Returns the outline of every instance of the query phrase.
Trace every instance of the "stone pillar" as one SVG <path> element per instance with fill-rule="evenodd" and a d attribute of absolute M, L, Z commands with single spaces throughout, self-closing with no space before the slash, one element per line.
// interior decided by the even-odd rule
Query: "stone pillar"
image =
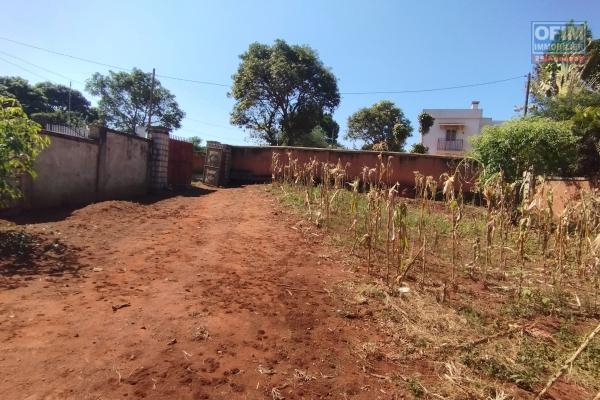
<path fill-rule="evenodd" d="M 152 143 L 152 148 L 150 166 L 151 173 L 150 180 L 150 185 L 151 189 L 156 191 L 166 189 L 168 186 L 168 170 L 169 148 L 169 129 L 162 127 L 148 127 L 148 133 Z"/>
<path fill-rule="evenodd" d="M 207 141 L 207 151 L 204 168 L 204 183 L 214 186 L 226 186 L 229 182 L 231 159 L 231 147 L 216 141 Z"/>

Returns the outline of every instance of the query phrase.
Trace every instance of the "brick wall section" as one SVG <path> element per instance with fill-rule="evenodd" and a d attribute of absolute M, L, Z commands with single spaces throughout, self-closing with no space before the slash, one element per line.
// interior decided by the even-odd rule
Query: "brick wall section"
<path fill-rule="evenodd" d="M 162 190 L 168 188 L 168 170 L 169 148 L 169 133 L 168 129 L 160 127 L 151 127 L 148 129 L 152 142 L 151 169 L 151 190 Z"/>
<path fill-rule="evenodd" d="M 193 153 L 192 162 L 192 167 L 193 173 L 197 174 L 201 174 L 202 173 L 204 169 L 205 159 L 205 154 L 196 152 Z"/>
<path fill-rule="evenodd" d="M 352 180 L 361 176 L 363 167 L 375 168 L 379 163 L 379 152 L 371 151 L 362 151 L 292 147 L 281 147 L 267 146 L 263 147 L 251 146 L 228 146 L 231 150 L 231 163 L 230 178 L 232 182 L 242 183 L 270 181 L 271 177 L 271 170 L 272 156 L 274 152 L 279 153 L 281 162 L 288 163 L 288 153 L 292 152 L 292 157 L 298 159 L 300 165 L 312 159 L 322 162 L 338 163 L 338 158 L 343 165 L 347 165 L 348 180 Z M 403 188 L 410 189 L 414 188 L 414 171 L 418 171 L 425 176 L 430 175 L 437 179 L 445 172 L 453 172 L 462 158 L 408 153 L 382 152 L 385 164 L 389 155 L 393 158 L 391 163 L 393 171 L 390 184 L 397 183 Z M 469 190 L 470 186 L 464 184 L 463 189 Z"/>

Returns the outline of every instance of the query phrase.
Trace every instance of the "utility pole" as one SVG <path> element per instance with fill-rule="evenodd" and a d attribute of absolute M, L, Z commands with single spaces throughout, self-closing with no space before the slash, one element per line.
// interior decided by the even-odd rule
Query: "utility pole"
<path fill-rule="evenodd" d="M 72 87 L 72 83 L 70 80 L 69 85 L 68 103 L 68 107 L 67 122 L 70 127 L 71 125 L 71 118 L 70 120 L 71 114 L 71 97 Z"/>
<path fill-rule="evenodd" d="M 152 73 L 151 85 L 151 89 L 149 98 L 148 113 L 148 121 L 147 126 L 150 127 L 151 125 L 151 121 L 153 105 L 153 96 L 155 85 L 155 68 L 153 68 Z"/>
<path fill-rule="evenodd" d="M 524 113 L 524 117 L 526 117 L 527 116 L 528 108 L 529 97 L 530 89 L 531 73 L 529 72 L 527 76 L 526 94 L 525 99 Z"/>

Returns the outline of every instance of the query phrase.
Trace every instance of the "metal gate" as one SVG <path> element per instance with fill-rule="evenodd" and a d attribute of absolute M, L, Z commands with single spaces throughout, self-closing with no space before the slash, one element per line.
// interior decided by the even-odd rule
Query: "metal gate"
<path fill-rule="evenodd" d="M 230 147 L 215 141 L 207 141 L 207 151 L 204 168 L 204 182 L 209 185 L 216 186 L 223 186 L 228 183 L 230 160 Z"/>
<path fill-rule="evenodd" d="M 192 178 L 192 168 L 193 144 L 185 139 L 174 136 L 170 136 L 169 141 L 168 176 L 168 184 L 174 186 L 186 186 L 191 184 Z"/>

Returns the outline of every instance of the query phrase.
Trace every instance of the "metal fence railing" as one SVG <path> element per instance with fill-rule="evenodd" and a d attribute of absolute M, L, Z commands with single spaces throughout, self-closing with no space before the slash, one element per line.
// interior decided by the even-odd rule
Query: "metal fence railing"
<path fill-rule="evenodd" d="M 452 151 L 462 151 L 463 149 L 463 139 L 449 140 L 443 138 L 439 138 L 438 141 L 437 146 L 437 150 Z"/>
<path fill-rule="evenodd" d="M 89 138 L 90 132 L 88 128 L 84 127 L 73 127 L 64 125 L 52 124 L 45 124 L 45 130 L 51 132 L 72 136 L 84 138 Z"/>
<path fill-rule="evenodd" d="M 188 138 L 186 138 L 179 136 L 171 134 L 169 134 L 169 137 L 170 139 L 178 141 L 191 143 L 191 140 Z"/>

